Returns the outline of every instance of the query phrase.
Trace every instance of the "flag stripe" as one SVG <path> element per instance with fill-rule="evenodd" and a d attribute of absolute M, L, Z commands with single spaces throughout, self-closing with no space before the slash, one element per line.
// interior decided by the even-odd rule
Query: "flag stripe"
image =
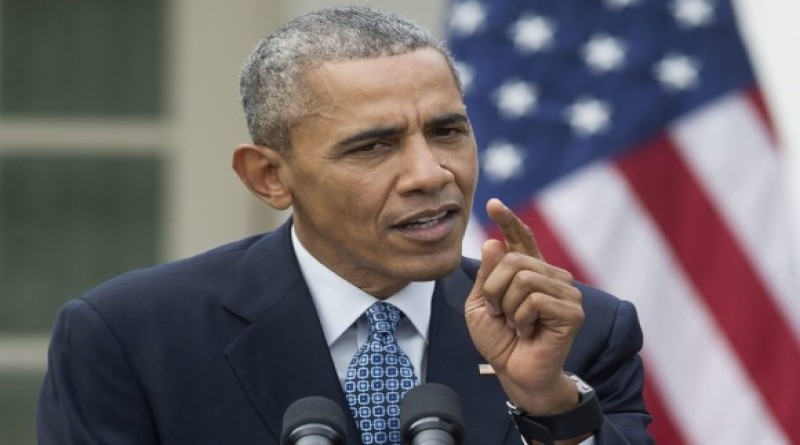
<path fill-rule="evenodd" d="M 644 392 L 644 396 L 648 410 L 652 415 L 654 420 L 649 429 L 652 435 L 659 438 L 660 442 L 671 445 L 683 445 L 688 442 L 682 437 L 682 433 L 677 427 L 672 415 L 665 405 L 657 383 L 653 379 L 649 377 L 649 367 L 646 367 L 646 378 Z"/>
<path fill-rule="evenodd" d="M 660 390 L 664 404 L 673 415 L 688 442 L 697 444 L 720 443 L 738 443 L 776 445 L 789 443 L 735 356 L 728 341 L 718 328 L 718 324 L 685 274 L 658 229 L 618 171 L 604 163 L 598 163 L 548 189 L 539 198 L 540 212 L 561 239 L 569 243 L 568 249 L 575 260 L 599 285 L 636 304 L 645 333 L 644 356 L 648 359 L 650 377 Z M 702 338 L 702 348 L 696 343 Z"/>
<path fill-rule="evenodd" d="M 514 210 L 529 226 L 535 235 L 540 250 L 548 262 L 570 271 L 577 280 L 585 282 L 596 282 L 597 280 L 589 277 L 582 267 L 575 262 L 568 251 L 564 246 L 568 244 L 558 238 L 557 233 L 550 226 L 548 222 L 541 214 L 535 203 L 531 207 Z M 672 445 L 683 445 L 687 443 L 683 437 L 681 432 L 676 426 L 674 419 L 665 405 L 657 383 L 646 375 L 645 384 L 645 400 L 649 411 L 654 420 L 649 429 L 661 442 Z M 495 230 L 492 234 L 496 239 L 501 239 L 499 230 Z"/>
<path fill-rule="evenodd" d="M 774 124 L 762 91 L 757 86 L 753 86 L 745 92 L 749 102 L 760 118 L 759 120 L 764 123 L 767 135 L 771 142 L 770 147 L 777 151 L 779 147 L 777 135 Z"/>
<path fill-rule="evenodd" d="M 795 417 L 800 410 L 800 378 L 800 355 L 791 330 L 760 279 L 754 272 L 746 253 L 742 251 L 726 226 L 669 139 L 664 137 L 618 161 L 618 166 L 653 219 L 663 233 L 683 268 L 691 279 L 703 301 L 712 309 L 714 316 L 759 389 L 766 397 L 776 417 L 793 440 L 800 442 L 800 427 Z"/>
<path fill-rule="evenodd" d="M 533 206 L 516 210 L 519 216 L 529 225 L 536 237 L 537 242 L 542 253 L 549 262 L 570 271 L 577 280 L 585 282 L 596 282 L 597 280 L 590 277 L 572 258 L 569 252 L 564 246 L 569 244 L 558 238 L 557 233 L 550 227 L 548 222 L 542 216 L 534 202 Z M 647 408 L 654 420 L 649 429 L 654 436 L 664 443 L 671 445 L 683 445 L 687 443 L 676 425 L 672 415 L 665 405 L 658 384 L 650 377 L 646 368 L 645 391 L 645 398 Z M 499 231 L 496 231 L 495 236 L 499 236 Z"/>
<path fill-rule="evenodd" d="M 746 252 L 761 281 L 779 305 L 796 338 L 800 340 L 800 308 L 797 304 L 797 297 L 800 293 L 795 278 L 794 260 L 791 249 L 787 249 L 787 236 L 790 232 L 788 210 L 782 188 L 778 152 L 773 148 L 768 129 L 760 118 L 760 114 L 750 99 L 754 96 L 734 94 L 724 98 L 676 124 L 671 133 L 681 157 L 713 202 L 738 242 Z M 736 156 L 729 156 L 734 151 Z"/>
<path fill-rule="evenodd" d="M 550 226 L 547 220 L 541 214 L 535 203 L 531 207 L 516 210 L 518 215 L 527 223 L 535 235 L 540 249 L 547 261 L 571 272 L 576 280 L 587 282 L 592 281 L 564 247 L 570 244 L 564 240 L 558 239 L 558 235 Z M 681 435 L 670 412 L 664 404 L 663 398 L 657 384 L 645 372 L 645 382 L 644 395 L 648 410 L 653 418 L 653 422 L 649 429 L 654 436 L 664 443 L 671 445 L 683 445 L 687 443 Z M 495 232 L 495 236 L 500 234 Z"/>

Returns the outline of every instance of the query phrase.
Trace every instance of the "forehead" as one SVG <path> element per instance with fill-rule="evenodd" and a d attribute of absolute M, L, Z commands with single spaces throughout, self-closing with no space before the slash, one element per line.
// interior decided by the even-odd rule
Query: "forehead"
<path fill-rule="evenodd" d="M 363 107 L 384 102 L 411 102 L 415 103 L 446 99 L 461 102 L 461 95 L 450 67 L 442 54 L 432 48 L 425 48 L 401 55 L 337 62 L 326 63 L 310 72 L 307 78 L 309 87 L 318 107 L 357 105 Z"/>
<path fill-rule="evenodd" d="M 431 47 L 399 55 L 339 62 L 326 63 L 308 72 L 306 79 L 313 104 L 308 115 L 301 119 L 300 123 L 316 123 L 321 119 L 329 122 L 338 121 L 340 125 L 344 119 L 362 120 L 365 125 L 370 121 L 420 119 L 432 114 L 463 112 L 463 101 L 453 73 L 444 55 Z"/>
<path fill-rule="evenodd" d="M 453 86 L 457 88 L 455 77 L 445 56 L 434 48 L 422 48 L 402 54 L 351 60 L 325 62 L 310 70 L 307 77 L 313 82 L 325 79 L 332 83 L 341 80 L 347 84 L 360 83 L 373 83 L 378 85 L 382 82 L 394 82 L 407 77 L 417 82 L 421 82 L 435 75 L 442 75 L 448 81 L 452 81 Z"/>

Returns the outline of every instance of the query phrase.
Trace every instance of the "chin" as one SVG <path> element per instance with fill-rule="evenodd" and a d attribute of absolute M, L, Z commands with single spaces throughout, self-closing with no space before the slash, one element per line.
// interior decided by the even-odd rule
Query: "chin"
<path fill-rule="evenodd" d="M 461 261 L 461 252 L 460 249 L 456 252 L 450 252 L 445 255 L 436 255 L 415 260 L 410 266 L 408 271 L 410 281 L 433 281 L 445 277 L 454 271 L 459 265 Z"/>

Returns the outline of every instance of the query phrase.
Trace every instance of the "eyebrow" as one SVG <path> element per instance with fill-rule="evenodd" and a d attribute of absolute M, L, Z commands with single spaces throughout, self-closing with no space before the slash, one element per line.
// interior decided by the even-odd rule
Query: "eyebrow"
<path fill-rule="evenodd" d="M 425 123 L 425 128 L 433 128 L 445 126 L 459 123 L 463 123 L 468 122 L 468 118 L 465 114 L 457 113 L 448 113 L 443 115 L 437 116 Z"/>
<path fill-rule="evenodd" d="M 405 130 L 405 127 L 395 126 L 385 126 L 367 129 L 359 132 L 343 140 L 339 141 L 336 145 L 342 147 L 358 144 L 360 142 L 392 137 L 402 134 Z M 426 122 L 424 127 L 427 129 L 440 127 L 460 123 L 468 122 L 467 116 L 460 113 L 449 113 L 436 116 Z"/>
<path fill-rule="evenodd" d="M 364 130 L 357 133 L 343 140 L 339 141 L 336 145 L 340 147 L 355 145 L 360 142 L 384 138 L 395 136 L 403 133 L 405 129 L 402 127 L 391 127 L 388 126 L 384 127 L 377 127 Z"/>

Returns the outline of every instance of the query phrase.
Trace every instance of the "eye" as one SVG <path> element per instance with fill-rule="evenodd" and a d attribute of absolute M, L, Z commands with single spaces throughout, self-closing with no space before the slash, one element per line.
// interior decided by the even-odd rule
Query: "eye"
<path fill-rule="evenodd" d="M 386 145 L 378 142 L 370 142 L 372 143 L 365 144 L 354 148 L 353 152 L 372 152 L 377 150 L 381 147 Z"/>
<path fill-rule="evenodd" d="M 360 155 L 373 154 L 377 152 L 383 151 L 389 148 L 391 146 L 387 142 L 376 141 L 362 144 L 354 147 L 347 152 L 348 154 L 355 155 Z"/>
<path fill-rule="evenodd" d="M 467 129 L 462 127 L 440 127 L 434 128 L 431 132 L 431 136 L 437 138 L 451 138 L 467 134 Z"/>

